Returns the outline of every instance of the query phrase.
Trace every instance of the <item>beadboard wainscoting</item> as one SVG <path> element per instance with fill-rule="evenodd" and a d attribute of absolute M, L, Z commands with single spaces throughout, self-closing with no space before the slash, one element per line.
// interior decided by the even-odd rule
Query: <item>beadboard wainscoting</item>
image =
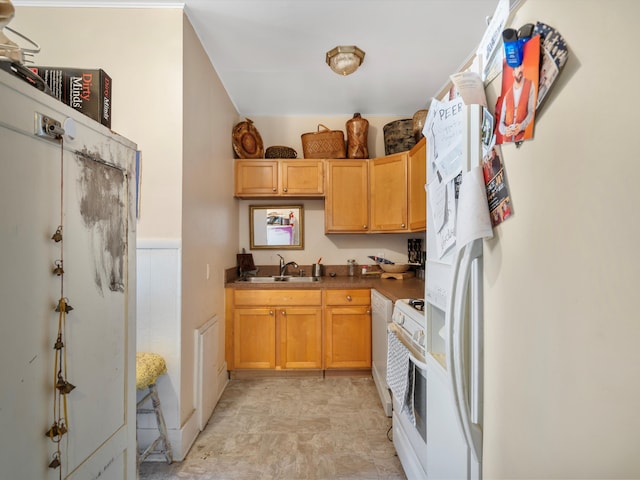
<path fill-rule="evenodd" d="M 172 444 L 174 459 L 182 460 L 199 432 L 196 415 L 192 415 L 184 425 L 180 425 L 179 401 L 180 391 L 181 285 L 180 279 L 181 269 L 181 244 L 179 240 L 146 240 L 138 239 L 137 248 L 137 351 L 151 351 L 163 356 L 167 364 L 168 373 L 158 380 L 157 387 L 166 423 L 169 440 Z M 140 447 L 145 448 L 157 435 L 157 428 L 153 416 L 141 416 L 138 421 L 138 438 Z"/>

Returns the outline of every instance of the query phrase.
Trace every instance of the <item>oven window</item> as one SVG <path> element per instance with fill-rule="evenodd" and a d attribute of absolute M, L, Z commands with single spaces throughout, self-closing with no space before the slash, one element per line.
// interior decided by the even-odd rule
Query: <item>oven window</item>
<path fill-rule="evenodd" d="M 416 423 L 416 427 L 422 439 L 426 442 L 426 423 L 427 419 L 426 415 L 427 403 L 427 397 L 426 372 L 421 369 L 410 362 L 414 372 L 414 391 L 413 400 L 414 414 Z"/>

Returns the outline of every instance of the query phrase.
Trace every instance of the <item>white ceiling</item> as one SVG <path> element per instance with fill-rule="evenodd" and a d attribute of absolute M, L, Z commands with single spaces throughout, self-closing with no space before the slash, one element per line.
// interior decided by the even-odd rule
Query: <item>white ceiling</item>
<path fill-rule="evenodd" d="M 473 55 L 499 0 L 187 0 L 180 2 L 165 0 L 74 0 L 13 0 L 14 5 L 61 6 L 174 7 L 184 5 L 185 10 L 215 68 L 240 115 L 350 115 L 357 112 L 367 115 L 412 116 L 415 111 L 427 107 L 429 100 L 443 88 L 450 74 L 456 72 Z M 366 52 L 363 64 L 354 74 L 344 77 L 333 72 L 325 62 L 325 53 L 337 45 L 356 45 Z"/>

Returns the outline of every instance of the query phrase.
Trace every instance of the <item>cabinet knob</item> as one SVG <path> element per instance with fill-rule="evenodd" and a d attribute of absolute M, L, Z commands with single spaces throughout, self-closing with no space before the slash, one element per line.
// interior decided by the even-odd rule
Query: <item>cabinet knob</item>
<path fill-rule="evenodd" d="M 367 310 L 366 313 L 369 315 L 372 313 L 371 310 Z"/>
<path fill-rule="evenodd" d="M 273 316 L 274 314 L 273 310 L 270 310 L 269 313 L 270 316 Z"/>
<path fill-rule="evenodd" d="M 364 231 L 365 230 L 367 229 L 367 225 L 365 223 L 363 226 Z"/>
<path fill-rule="evenodd" d="M 403 229 L 407 227 L 406 226 L 403 222 L 401 225 L 401 229 L 402 227 Z"/>
<path fill-rule="evenodd" d="M 352 297 L 349 295 L 347 295 L 346 299 L 350 302 L 352 301 Z"/>
<path fill-rule="evenodd" d="M 285 193 L 288 191 L 287 187 L 284 187 L 283 190 Z"/>
<path fill-rule="evenodd" d="M 276 186 L 275 188 L 274 186 L 272 189 L 273 192 L 276 192 L 277 190 Z"/>
<path fill-rule="evenodd" d="M 286 316 L 286 312 L 284 309 L 282 312 L 281 310 L 281 315 Z"/>

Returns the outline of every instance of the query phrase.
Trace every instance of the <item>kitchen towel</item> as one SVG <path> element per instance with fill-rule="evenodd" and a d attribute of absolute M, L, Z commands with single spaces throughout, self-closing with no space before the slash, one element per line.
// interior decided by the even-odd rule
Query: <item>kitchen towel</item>
<path fill-rule="evenodd" d="M 393 395 L 402 406 L 401 413 L 405 413 L 415 426 L 415 416 L 413 410 L 413 378 L 408 349 L 402 343 L 394 332 L 389 331 L 387 337 L 388 341 L 387 358 L 387 383 Z"/>

